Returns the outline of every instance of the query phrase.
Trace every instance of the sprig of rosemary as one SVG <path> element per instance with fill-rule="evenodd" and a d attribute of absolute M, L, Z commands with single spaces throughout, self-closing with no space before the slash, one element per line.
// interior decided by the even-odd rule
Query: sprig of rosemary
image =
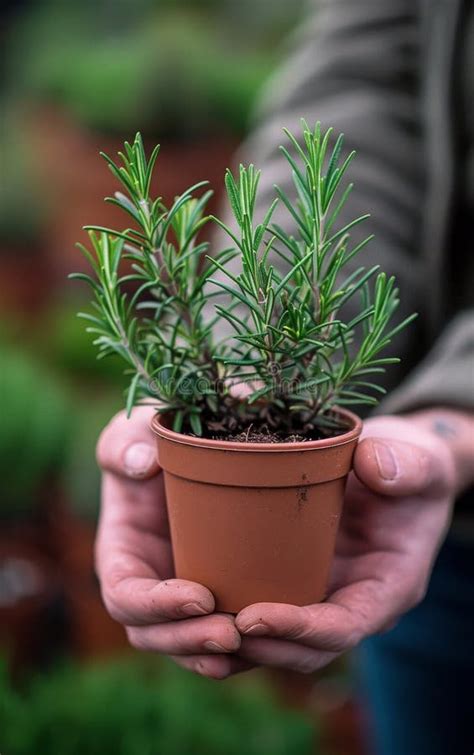
<path fill-rule="evenodd" d="M 151 180 L 159 148 L 155 148 L 147 161 L 141 135 L 137 134 L 133 144 L 125 143 L 123 152 L 119 153 L 121 166 L 101 152 L 111 171 L 125 190 L 106 200 L 117 205 L 133 219 L 135 225 L 120 231 L 98 226 L 87 226 L 92 252 L 83 245 L 78 245 L 91 264 L 93 276 L 80 273 L 70 276 L 88 281 L 94 292 L 95 300 L 92 313 L 80 313 L 88 322 L 87 330 L 93 334 L 101 358 L 115 352 L 127 362 L 131 376 L 127 399 L 128 412 L 139 399 L 152 395 L 162 407 L 175 414 L 175 428 L 180 429 L 184 420 L 197 435 L 202 433 L 200 415 L 207 401 L 214 407 L 213 394 L 198 388 L 212 376 L 211 385 L 217 384 L 217 366 L 211 354 L 211 323 L 205 323 L 202 312 L 206 301 L 202 292 L 213 267 L 208 264 L 200 265 L 209 244 L 197 241 L 199 232 L 208 219 L 203 213 L 212 192 L 206 191 L 198 198 L 194 195 L 208 184 L 204 181 L 196 184 L 177 197 L 171 207 L 167 208 L 160 197 L 151 199 Z M 233 255 L 232 250 L 224 250 L 217 258 L 224 263 Z M 120 264 L 126 261 L 128 273 L 120 275 Z"/>
<path fill-rule="evenodd" d="M 147 161 L 140 134 L 119 153 L 121 165 L 103 155 L 125 192 L 108 199 L 133 218 L 133 226 L 119 231 L 98 226 L 87 227 L 93 251 L 79 245 L 92 266 L 93 275 L 77 274 L 71 276 L 88 281 L 95 294 L 94 312 L 84 314 L 102 357 L 117 352 L 127 363 L 131 377 L 126 408 L 149 395 L 159 400 L 161 411 L 171 414 L 175 430 L 197 434 L 233 431 L 261 423 L 284 433 L 310 434 L 334 427 L 334 405 L 377 404 L 377 397 L 385 391 L 373 378 L 399 359 L 379 356 L 395 335 L 414 318 L 415 314 L 394 326 L 391 321 L 399 303 L 394 279 L 374 267 L 359 266 L 347 273 L 345 269 L 372 238 L 352 246 L 350 231 L 369 216 L 360 216 L 338 229 L 339 216 L 353 186 L 343 180 L 354 154 L 342 158 L 343 135 L 339 136 L 330 150 L 331 132 L 304 123 L 302 144 L 288 131 L 289 148 L 281 148 L 290 168 L 297 198 L 293 203 L 284 191 L 275 186 L 275 198 L 261 222 L 255 220 L 260 172 L 252 165 L 240 167 L 237 177 L 228 169 L 224 180 L 233 219 L 232 225 L 213 218 L 229 235 L 231 246 L 210 257 L 207 242 L 199 240 L 200 231 L 209 218 L 204 215 L 211 191 L 198 194 L 206 185 L 205 181 L 188 188 L 168 209 L 160 197 L 152 199 L 152 176 L 159 149 L 155 148 Z M 277 202 L 289 213 L 294 236 L 272 221 Z M 214 328 L 221 317 L 234 329 L 232 340 L 215 343 Z M 359 313 L 350 320 L 344 319 L 344 305 L 357 294 L 360 298 Z M 239 401 L 229 387 L 242 379 L 251 385 L 245 401 Z M 215 304 L 215 316 L 208 316 L 208 301 L 222 292 L 228 298 Z M 234 275 L 227 263 L 237 254 L 241 271 Z M 128 261 L 129 272 L 120 274 L 121 261 Z"/>

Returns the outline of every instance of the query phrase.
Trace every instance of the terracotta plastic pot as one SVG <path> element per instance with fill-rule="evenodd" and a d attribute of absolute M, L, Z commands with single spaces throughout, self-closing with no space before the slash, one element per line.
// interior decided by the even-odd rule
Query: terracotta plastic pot
<path fill-rule="evenodd" d="M 217 610 L 234 613 L 253 603 L 265 601 L 307 605 L 324 599 L 341 511 L 346 480 L 362 425 L 361 420 L 349 411 L 337 410 L 352 429 L 336 437 L 309 442 L 272 444 L 244 443 L 205 439 L 177 433 L 167 428 L 162 417 L 155 416 L 151 426 L 157 436 L 158 454 L 164 477 L 176 577 L 204 584 L 215 596 Z"/>

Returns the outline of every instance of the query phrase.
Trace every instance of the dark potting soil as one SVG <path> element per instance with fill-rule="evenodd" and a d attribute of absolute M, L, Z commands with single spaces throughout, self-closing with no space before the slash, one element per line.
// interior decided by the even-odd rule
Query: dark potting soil
<path fill-rule="evenodd" d="M 297 432 L 291 433 L 279 432 L 272 430 L 265 424 L 258 426 L 251 424 L 245 429 L 232 433 L 215 433 L 210 432 L 205 436 L 215 440 L 220 440 L 245 443 L 298 443 L 319 440 L 343 434 L 349 428 L 333 429 L 326 432 L 314 428 L 310 431 L 303 434 Z"/>
<path fill-rule="evenodd" d="M 211 417 L 202 416 L 202 438 L 214 440 L 244 443 L 297 443 L 321 440 L 336 437 L 347 432 L 351 428 L 351 424 L 343 424 L 338 416 L 327 415 L 325 426 L 320 427 L 308 426 L 304 427 L 295 421 L 293 428 L 287 425 L 280 430 L 275 428 L 275 424 L 259 418 L 252 421 L 248 418 L 232 416 L 222 419 Z M 193 432 L 187 434 L 196 437 Z"/>
<path fill-rule="evenodd" d="M 249 443 L 289 443 L 304 442 L 315 438 L 306 437 L 298 434 L 284 435 L 273 432 L 260 430 L 260 431 L 249 428 L 247 431 L 243 431 L 237 434 L 229 434 L 226 436 L 221 436 L 217 439 L 236 442 Z"/>

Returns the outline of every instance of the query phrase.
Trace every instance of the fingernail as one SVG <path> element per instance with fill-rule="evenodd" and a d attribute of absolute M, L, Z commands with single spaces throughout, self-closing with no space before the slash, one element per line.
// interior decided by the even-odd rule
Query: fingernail
<path fill-rule="evenodd" d="M 245 634 L 260 635 L 268 634 L 268 630 L 267 626 L 262 623 L 255 623 L 244 629 L 241 631 Z"/>
<path fill-rule="evenodd" d="M 383 442 L 376 440 L 378 441 L 373 441 L 373 445 L 376 462 L 381 477 L 386 480 L 395 480 L 399 475 L 399 467 L 397 459 L 389 445 Z"/>
<path fill-rule="evenodd" d="M 188 616 L 197 615 L 203 615 L 209 613 L 209 611 L 199 603 L 195 602 L 196 603 L 189 603 L 182 606 L 181 612 Z"/>
<path fill-rule="evenodd" d="M 212 652 L 225 653 L 231 652 L 230 649 L 226 648 L 218 643 L 217 643 L 213 641 L 206 641 L 204 644 L 204 648 Z"/>
<path fill-rule="evenodd" d="M 126 473 L 133 477 L 141 477 L 146 475 L 152 467 L 155 461 L 155 448 L 147 443 L 139 442 L 131 445 L 127 448 L 124 454 L 124 466 Z"/>

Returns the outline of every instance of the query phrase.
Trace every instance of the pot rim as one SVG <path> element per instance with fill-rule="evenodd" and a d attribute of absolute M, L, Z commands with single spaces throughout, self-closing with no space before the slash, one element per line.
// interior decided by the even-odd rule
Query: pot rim
<path fill-rule="evenodd" d="M 174 431 L 163 424 L 163 417 L 158 412 L 151 421 L 151 430 L 161 438 L 178 444 L 222 451 L 263 453 L 301 452 L 343 445 L 352 442 L 360 436 L 362 429 L 362 420 L 358 415 L 346 409 L 335 407 L 334 409 L 337 414 L 341 415 L 351 423 L 351 429 L 339 435 L 312 441 L 277 443 L 267 443 L 243 442 L 211 439 L 182 434 Z"/>

